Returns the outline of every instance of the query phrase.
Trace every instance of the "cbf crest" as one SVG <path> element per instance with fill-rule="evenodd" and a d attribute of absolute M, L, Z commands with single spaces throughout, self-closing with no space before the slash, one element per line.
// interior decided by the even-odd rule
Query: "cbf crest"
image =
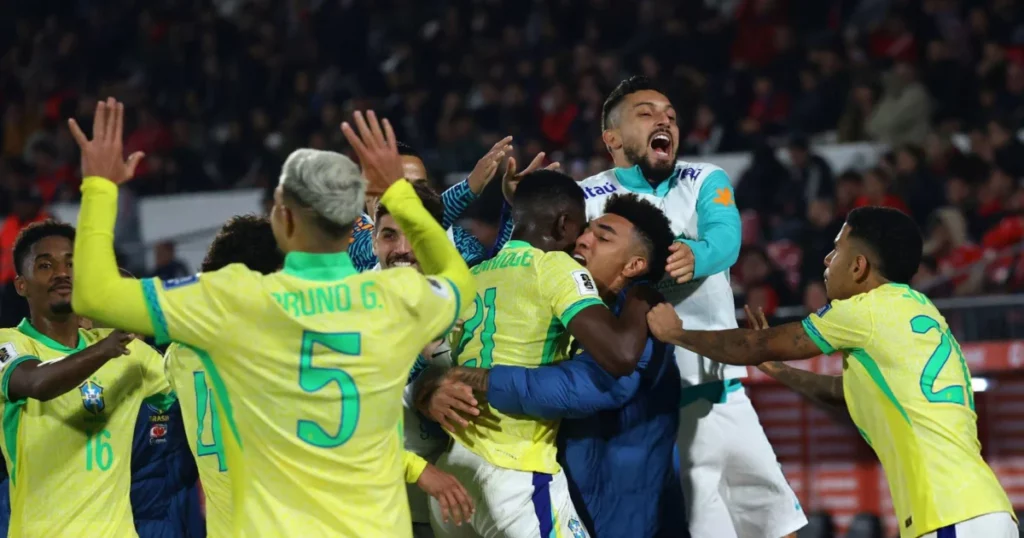
<path fill-rule="evenodd" d="M 81 394 L 84 408 L 88 411 L 94 414 L 101 414 L 105 408 L 105 403 L 103 395 L 104 388 L 95 381 L 91 380 L 85 382 L 80 387 Z"/>

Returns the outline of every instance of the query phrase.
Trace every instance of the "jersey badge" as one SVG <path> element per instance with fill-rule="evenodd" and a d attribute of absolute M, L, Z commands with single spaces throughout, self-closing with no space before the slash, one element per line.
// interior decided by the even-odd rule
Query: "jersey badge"
<path fill-rule="evenodd" d="M 149 441 L 150 445 L 161 444 L 166 443 L 167 441 L 166 437 L 168 433 L 168 426 L 167 422 L 155 422 L 150 424 L 149 429 Z"/>
<path fill-rule="evenodd" d="M 816 311 L 816 316 L 820 318 L 824 316 L 832 307 L 832 303 L 827 304 Z"/>
<path fill-rule="evenodd" d="M 426 278 L 433 292 L 440 297 L 445 299 L 449 299 L 449 290 L 442 283 L 437 280 L 433 278 Z"/>
<path fill-rule="evenodd" d="M 7 343 L 0 346 L 0 366 L 17 357 L 18 355 L 13 343 Z"/>
<path fill-rule="evenodd" d="M 581 295 L 598 295 L 596 286 L 590 274 L 585 270 L 572 271 L 572 276 L 577 285 L 578 291 Z"/>
<path fill-rule="evenodd" d="M 587 536 L 580 521 L 575 517 L 568 520 L 568 527 L 574 538 L 584 538 Z"/>
<path fill-rule="evenodd" d="M 199 281 L 200 274 L 197 274 L 185 277 L 177 278 L 164 281 L 162 283 L 164 290 L 169 290 L 193 284 Z"/>
<path fill-rule="evenodd" d="M 94 414 L 99 414 L 103 412 L 105 405 L 103 394 L 104 388 L 95 381 L 90 380 L 83 383 L 80 387 L 81 394 L 84 408 L 88 411 Z"/>
<path fill-rule="evenodd" d="M 734 205 L 732 189 L 728 188 L 720 188 L 716 190 L 716 197 L 712 200 L 715 204 L 727 207 Z"/>

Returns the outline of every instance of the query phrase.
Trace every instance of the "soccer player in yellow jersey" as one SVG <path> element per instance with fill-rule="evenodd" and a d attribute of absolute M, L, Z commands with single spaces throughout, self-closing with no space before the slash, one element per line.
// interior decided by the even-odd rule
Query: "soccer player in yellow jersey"
<path fill-rule="evenodd" d="M 846 410 L 880 460 L 888 479 L 902 538 L 1009 538 L 1018 536 L 1012 506 L 994 474 L 982 458 L 978 439 L 970 372 L 960 348 L 939 310 L 923 295 L 907 285 L 919 265 L 922 249 L 921 233 L 909 217 L 894 209 L 868 207 L 852 210 L 835 241 L 834 249 L 825 259 L 826 286 L 831 303 L 803 321 L 762 330 L 690 331 L 682 327 L 671 306 L 659 305 L 648 315 L 652 332 L 661 339 L 726 364 L 759 364 L 772 360 L 762 368 L 782 382 L 817 401 Z M 792 368 L 777 362 L 806 359 L 840 350 L 844 356 L 842 376 L 824 376 Z"/>
<path fill-rule="evenodd" d="M 632 291 L 618 320 L 599 298 L 597 286 L 589 272 L 568 254 L 586 224 L 583 192 L 572 178 L 557 171 L 541 170 L 526 175 L 519 184 L 513 198 L 513 216 L 517 225 L 512 239 L 496 257 L 473 268 L 479 290 L 473 309 L 468 310 L 456 359 L 461 366 L 485 368 L 501 364 L 535 368 L 567 359 L 570 335 L 585 348 L 593 351 L 596 361 L 609 372 L 620 376 L 634 371 L 647 337 L 645 317 L 650 305 L 642 298 L 643 288 Z M 556 461 L 556 438 L 558 421 L 506 415 L 486 405 L 476 421 L 454 434 L 455 444 L 436 464 L 465 484 L 477 507 L 468 529 L 443 524 L 435 513 L 432 522 L 438 535 L 449 537 L 482 535 L 488 537 L 580 536 L 584 531 L 571 500 L 565 475 Z M 426 402 L 430 388 L 428 384 L 417 401 Z"/>
<path fill-rule="evenodd" d="M 28 300 L 30 316 L 13 329 L 0 329 L 0 411 L 3 417 L 0 442 L 10 478 L 11 506 L 9 536 L 17 538 L 96 536 L 102 538 L 136 537 L 130 501 L 131 453 L 137 415 L 144 401 L 166 410 L 173 402 L 158 352 L 124 332 L 107 329 L 80 329 L 80 318 L 71 310 L 74 228 L 68 224 L 46 221 L 29 225 L 20 234 L 14 246 L 17 292 Z"/>
<path fill-rule="evenodd" d="M 123 105 L 111 99 L 98 104 L 92 141 L 72 122 L 72 131 L 83 153 L 83 195 L 78 238 L 77 289 L 90 292 L 73 296 L 75 310 L 100 322 L 189 346 L 200 358 L 216 397 L 233 497 L 233 536 L 269 536 L 410 537 L 411 525 L 403 481 L 404 467 L 400 423 L 402 389 L 418 351 L 447 331 L 476 289 L 467 267 L 404 179 L 390 123 L 380 124 L 372 113 L 355 115 L 359 136 L 347 123 L 341 128 L 359 156 L 366 178 L 407 233 L 425 273 L 438 276 L 426 277 L 411 269 L 356 274 L 346 252 L 353 223 L 363 208 L 365 183 L 356 164 L 340 154 L 306 149 L 295 151 L 284 164 L 270 220 L 277 243 L 286 254 L 284 270 L 265 276 L 237 264 L 177 282 L 120 278 L 114 263 L 112 233 L 116 213 L 117 185 L 127 179 L 122 158 Z"/>
<path fill-rule="evenodd" d="M 179 400 L 189 446 L 196 461 L 205 497 L 206 525 L 210 537 L 230 537 L 232 530 L 232 498 L 224 442 L 226 432 L 222 430 L 212 382 L 198 354 L 190 347 L 173 342 L 165 353 L 165 369 L 167 377 Z M 253 215 L 232 217 L 221 229 L 211 244 L 201 268 L 204 273 L 215 271 L 234 263 L 242 263 L 249 269 L 265 275 L 279 271 L 284 261 L 284 255 L 278 249 L 268 219 Z"/>

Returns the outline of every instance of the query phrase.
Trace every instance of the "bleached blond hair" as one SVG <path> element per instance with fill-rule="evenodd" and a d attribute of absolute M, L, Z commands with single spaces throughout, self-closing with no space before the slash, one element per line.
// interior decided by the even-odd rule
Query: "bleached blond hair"
<path fill-rule="evenodd" d="M 339 153 L 306 148 L 302 148 L 291 153 L 283 165 L 279 183 L 285 192 L 301 204 L 310 208 L 317 216 L 328 232 L 340 232 L 348 229 L 363 212 L 366 183 L 357 164 L 347 157 Z"/>

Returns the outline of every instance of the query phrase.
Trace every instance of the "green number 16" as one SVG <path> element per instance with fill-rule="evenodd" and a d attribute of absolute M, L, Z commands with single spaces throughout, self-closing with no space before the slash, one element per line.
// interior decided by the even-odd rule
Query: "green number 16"
<path fill-rule="evenodd" d="M 483 325 L 483 329 L 480 333 L 482 345 L 479 359 L 473 358 L 463 361 L 460 356 L 460 363 L 465 366 L 470 367 L 490 368 L 493 361 L 495 322 L 495 310 L 496 288 L 485 289 L 483 296 L 477 295 L 475 299 L 475 314 L 464 324 L 464 330 L 457 354 L 460 354 L 468 342 L 474 338 L 478 329 Z"/>
<path fill-rule="evenodd" d="M 319 392 L 331 384 L 336 384 L 340 393 L 340 417 L 334 433 L 330 433 L 320 424 L 311 420 L 299 420 L 297 426 L 297 436 L 306 443 L 321 448 L 333 448 L 346 443 L 354 434 L 360 413 L 360 395 L 354 380 L 348 373 L 339 368 L 313 366 L 314 349 L 318 344 L 340 355 L 357 356 L 361 354 L 361 335 L 357 333 L 320 333 L 307 331 L 303 335 L 300 354 L 299 385 L 306 392 Z"/>

